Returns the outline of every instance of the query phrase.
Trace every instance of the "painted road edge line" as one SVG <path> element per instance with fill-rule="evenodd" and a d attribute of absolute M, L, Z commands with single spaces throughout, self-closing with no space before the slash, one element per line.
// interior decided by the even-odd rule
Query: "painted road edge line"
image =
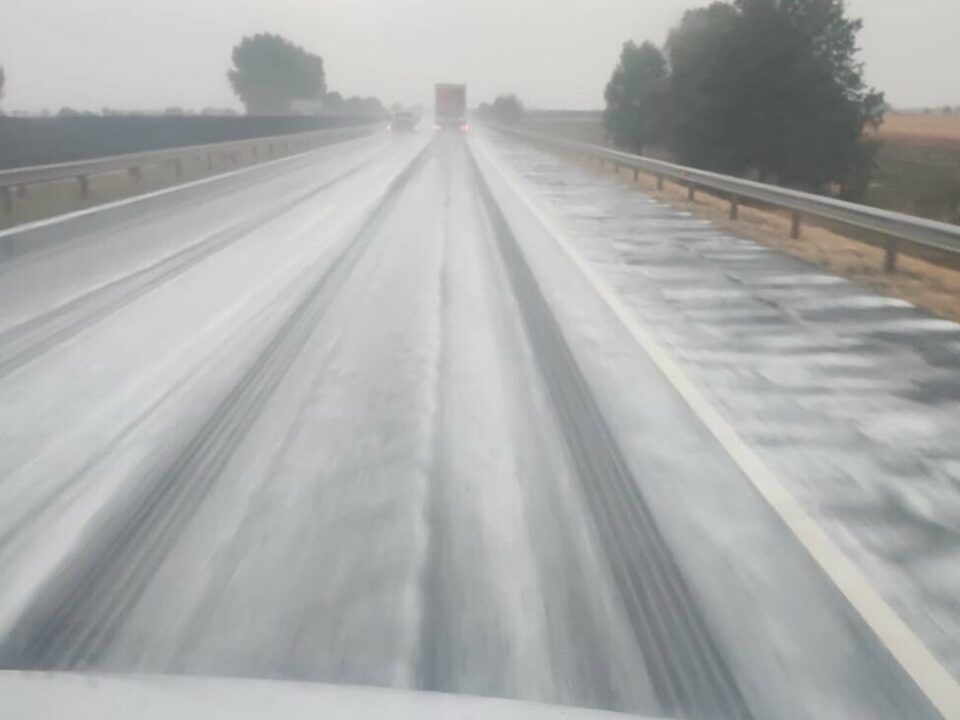
<path fill-rule="evenodd" d="M 341 147 L 348 143 L 375 137 L 375 132 L 371 134 L 349 139 L 340 143 L 330 143 L 286 156 L 253 164 L 237 169 L 215 174 L 141 194 L 136 194 L 129 197 L 17 225 L 0 230 L 0 239 L 9 236 L 57 224 L 80 217 L 132 204 L 146 200 L 241 175 L 255 170 L 282 164 L 331 147 Z"/>
<path fill-rule="evenodd" d="M 565 234 L 531 199 L 508 170 L 479 144 L 473 144 L 474 148 L 500 176 L 505 185 L 512 191 L 543 228 L 550 234 L 588 283 L 598 294 L 753 485 L 766 500 L 801 544 L 932 704 L 948 720 L 960 720 L 960 685 L 905 622 L 873 588 L 860 570 L 840 549 L 817 522 L 802 507 L 785 485 L 740 436 L 648 329 L 639 321 L 611 286 L 581 257 Z"/>

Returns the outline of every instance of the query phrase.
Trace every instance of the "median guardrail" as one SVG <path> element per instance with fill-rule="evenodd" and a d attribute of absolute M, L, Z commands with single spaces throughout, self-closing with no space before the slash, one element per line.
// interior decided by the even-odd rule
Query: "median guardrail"
<path fill-rule="evenodd" d="M 901 251 L 910 254 L 911 246 L 949 256 L 954 263 L 960 261 L 960 226 L 867 206 L 652 159 L 570 139 L 497 125 L 490 125 L 496 131 L 557 150 L 571 152 L 589 159 L 633 170 L 635 179 L 642 173 L 656 177 L 658 189 L 662 189 L 665 179 L 687 186 L 691 201 L 699 188 L 729 199 L 731 219 L 737 219 L 741 202 L 751 201 L 785 209 L 792 213 L 792 237 L 797 240 L 801 234 L 801 224 L 804 217 L 818 218 L 884 235 L 885 271 L 895 271 L 897 254 Z"/>
<path fill-rule="evenodd" d="M 21 194 L 30 186 L 51 182 L 75 179 L 78 184 L 81 198 L 86 201 L 90 196 L 90 178 L 99 175 L 127 171 L 135 181 L 141 180 L 143 169 L 148 166 L 171 165 L 177 177 L 184 176 L 187 161 L 201 162 L 209 173 L 214 173 L 217 163 L 237 166 L 244 162 L 260 162 L 307 151 L 323 145 L 351 139 L 374 132 L 380 125 L 368 124 L 202 145 L 186 146 L 55 164 L 0 170 L 0 204 L 6 213 L 11 213 L 16 195 Z"/>

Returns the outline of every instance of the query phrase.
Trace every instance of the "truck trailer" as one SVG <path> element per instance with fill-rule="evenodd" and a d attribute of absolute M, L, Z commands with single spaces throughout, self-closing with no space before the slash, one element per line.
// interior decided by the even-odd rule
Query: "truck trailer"
<path fill-rule="evenodd" d="M 435 124 L 438 129 L 453 129 L 463 131 L 467 130 L 467 121 L 466 112 L 467 108 L 466 93 L 466 86 L 462 84 L 437 83 L 435 87 Z"/>

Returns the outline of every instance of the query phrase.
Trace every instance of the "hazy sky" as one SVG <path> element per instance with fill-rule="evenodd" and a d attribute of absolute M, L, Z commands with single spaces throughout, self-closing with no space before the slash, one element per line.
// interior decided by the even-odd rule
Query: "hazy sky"
<path fill-rule="evenodd" d="M 547 108 L 601 108 L 602 90 L 625 39 L 661 42 L 685 9 L 707 4 L 697 0 L 0 0 L 0 62 L 7 70 L 6 110 L 55 110 L 66 104 L 80 109 L 238 106 L 225 78 L 231 48 L 243 35 L 263 31 L 279 33 L 325 58 L 328 86 L 345 94 L 376 95 L 386 102 L 429 102 L 434 81 L 467 82 L 472 105 L 501 92 L 516 92 L 529 106 Z M 960 0 L 847 0 L 852 13 L 866 20 L 861 42 L 869 80 L 887 93 L 890 101 L 899 106 L 960 104 Z"/>

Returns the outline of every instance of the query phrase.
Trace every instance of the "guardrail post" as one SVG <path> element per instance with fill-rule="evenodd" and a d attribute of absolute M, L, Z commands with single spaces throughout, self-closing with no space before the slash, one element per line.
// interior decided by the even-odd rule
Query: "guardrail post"
<path fill-rule="evenodd" d="M 88 177 L 85 175 L 78 175 L 77 178 L 79 184 L 80 192 L 81 199 L 85 200 L 89 198 L 90 194 L 89 181 Z"/>
<path fill-rule="evenodd" d="M 730 220 L 737 220 L 739 215 L 739 203 L 740 201 L 738 195 L 730 195 Z"/>
<path fill-rule="evenodd" d="M 212 152 L 208 152 L 206 158 L 207 170 L 211 172 L 214 170 L 214 161 Z"/>
<path fill-rule="evenodd" d="M 634 182 L 638 182 L 639 178 L 639 174 L 640 172 L 639 168 L 634 168 L 633 171 L 633 178 Z"/>
<path fill-rule="evenodd" d="M 687 182 L 688 190 L 688 201 L 694 201 L 696 192 L 696 186 L 691 182 Z"/>
<path fill-rule="evenodd" d="M 230 157 L 231 161 L 235 166 L 238 162 L 238 155 L 236 150 L 232 150 L 231 152 L 230 150 Z"/>
<path fill-rule="evenodd" d="M 13 210 L 13 193 L 10 187 L 0 188 L 0 201 L 2 204 L 3 209 L 6 214 L 11 214 Z"/>
<path fill-rule="evenodd" d="M 257 145 L 253 145 L 251 148 L 251 155 L 254 160 L 258 159 L 259 155 L 259 150 Z"/>
<path fill-rule="evenodd" d="M 133 179 L 135 183 L 139 184 L 142 179 L 142 170 L 140 166 L 131 166 L 128 171 L 129 176 Z"/>
<path fill-rule="evenodd" d="M 792 212 L 791 225 L 791 232 L 790 237 L 793 239 L 799 239 L 801 236 L 801 213 L 797 211 Z"/>
<path fill-rule="evenodd" d="M 183 162 L 181 158 L 177 158 L 173 160 L 174 171 L 176 176 L 180 178 L 183 174 L 184 169 L 183 168 Z"/>
<path fill-rule="evenodd" d="M 896 269 L 896 265 L 898 242 L 894 239 L 889 239 L 886 244 L 885 249 L 885 254 L 884 271 L 887 273 L 893 273 Z"/>
<path fill-rule="evenodd" d="M 657 175 L 656 180 L 656 186 L 658 191 L 662 191 L 664 188 L 664 177 L 661 175 Z"/>

